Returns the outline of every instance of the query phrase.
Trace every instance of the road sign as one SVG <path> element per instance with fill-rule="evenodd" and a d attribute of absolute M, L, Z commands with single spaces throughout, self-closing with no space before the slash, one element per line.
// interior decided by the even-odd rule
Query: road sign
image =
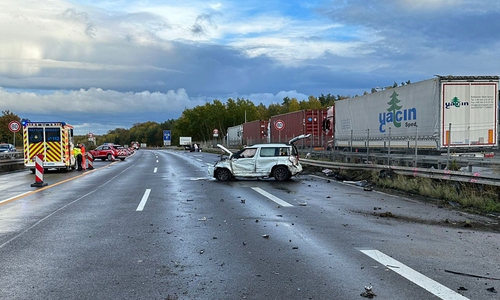
<path fill-rule="evenodd" d="M 20 130 L 21 126 L 20 122 L 16 121 L 11 121 L 8 126 L 10 131 L 13 132 L 18 132 Z"/>
<path fill-rule="evenodd" d="M 279 119 L 275 121 L 274 125 L 276 130 L 280 131 L 284 129 L 285 125 L 284 121 L 280 119 Z"/>
<path fill-rule="evenodd" d="M 170 146 L 171 144 L 171 131 L 169 130 L 163 130 L 163 136 L 164 146 Z"/>

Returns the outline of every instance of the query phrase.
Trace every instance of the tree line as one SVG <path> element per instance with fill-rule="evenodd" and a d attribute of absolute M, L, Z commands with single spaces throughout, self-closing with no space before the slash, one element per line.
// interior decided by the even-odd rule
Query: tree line
<path fill-rule="evenodd" d="M 199 106 L 184 110 L 181 116 L 177 119 L 171 119 L 161 123 L 150 121 L 134 124 L 130 129 L 118 128 L 110 130 L 105 134 L 97 137 L 97 145 L 89 145 L 91 149 L 100 144 L 107 142 L 123 145 L 129 145 L 133 140 L 154 147 L 163 145 L 163 130 L 171 130 L 171 145 L 178 145 L 180 136 L 192 137 L 192 141 L 207 141 L 213 138 L 213 129 L 219 129 L 219 136 L 225 136 L 227 128 L 256 120 L 267 120 L 274 116 L 307 109 L 322 109 L 334 105 L 335 101 L 351 98 L 350 96 L 345 96 L 329 94 L 317 96 L 309 96 L 307 100 L 285 97 L 281 104 L 274 103 L 266 106 L 260 102 L 257 106 L 250 100 L 242 98 L 234 99 L 230 98 L 224 102 L 217 99 Z M 21 118 L 12 112 L 5 110 L 0 117 L 0 142 L 14 144 L 14 134 L 8 128 L 8 124 L 12 121 L 21 121 Z M 18 149 L 22 149 L 22 131 L 15 133 L 15 145 Z M 87 135 L 75 136 L 75 143 L 81 143 L 88 144 Z M 394 82 L 392 86 L 381 88 L 372 88 L 370 92 L 374 93 L 382 90 L 398 87 L 398 83 Z M 409 80 L 406 82 L 402 82 L 401 85 L 411 84 Z M 369 93 L 364 91 L 364 95 Z"/>
<path fill-rule="evenodd" d="M 322 95 L 317 98 L 311 95 L 307 100 L 300 101 L 295 98 L 284 97 L 282 104 L 271 104 L 267 107 L 262 103 L 255 105 L 251 100 L 240 98 L 234 99 L 230 98 L 225 102 L 215 99 L 211 102 L 185 110 L 178 119 L 171 119 L 161 123 L 150 121 L 134 124 L 130 129 L 118 128 L 110 130 L 104 135 L 97 136 L 97 145 L 89 144 L 87 135 L 75 136 L 74 143 L 84 143 L 91 149 L 105 142 L 123 145 L 129 145 L 133 140 L 154 147 L 163 145 L 163 130 L 171 130 L 171 145 L 178 145 L 180 136 L 191 136 L 193 141 L 209 141 L 213 136 L 213 129 L 219 129 L 219 136 L 224 136 L 228 127 L 234 126 L 256 120 L 267 120 L 272 116 L 307 109 L 320 109 L 333 105 L 336 100 L 348 98 L 344 96 Z M 9 131 L 8 124 L 14 120 L 21 122 L 21 118 L 8 110 L 1 113 L 0 120 L 0 142 L 13 143 L 13 133 Z M 20 130 L 16 135 L 16 146 L 18 150 L 22 149 L 22 134 Z"/>

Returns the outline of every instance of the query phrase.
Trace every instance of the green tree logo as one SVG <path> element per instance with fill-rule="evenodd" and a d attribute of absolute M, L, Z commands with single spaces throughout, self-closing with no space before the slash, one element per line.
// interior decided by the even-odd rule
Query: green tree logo
<path fill-rule="evenodd" d="M 400 110 L 403 107 L 397 104 L 402 101 L 397 98 L 400 95 L 398 94 L 394 91 L 390 97 L 392 99 L 387 103 L 389 106 L 390 107 L 386 110 L 391 113 L 393 121 L 394 126 L 399 128 L 400 126 L 401 128 L 401 122 L 397 122 L 396 117 L 396 111 Z"/>
<path fill-rule="evenodd" d="M 460 107 L 460 100 L 456 97 L 454 97 L 451 102 L 452 105 L 456 107 Z"/>

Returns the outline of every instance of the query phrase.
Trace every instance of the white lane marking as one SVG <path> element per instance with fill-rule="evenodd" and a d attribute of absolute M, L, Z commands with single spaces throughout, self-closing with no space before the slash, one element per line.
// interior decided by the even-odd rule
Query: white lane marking
<path fill-rule="evenodd" d="M 29 194 L 27 193 L 32 193 L 30 192 L 26 192 L 21 194 L 20 194 L 10 198 L 0 201 L 0 204 L 4 203 L 16 198 L 21 197 L 24 195 Z"/>
<path fill-rule="evenodd" d="M 264 196 L 275 202 L 280 205 L 284 207 L 292 207 L 294 206 L 290 204 L 275 196 L 265 191 L 258 187 L 252 187 L 252 189 Z"/>
<path fill-rule="evenodd" d="M 157 173 L 157 168 L 155 166 L 153 173 Z"/>
<path fill-rule="evenodd" d="M 136 211 L 143 211 L 143 209 L 148 199 L 149 195 L 151 191 L 151 189 L 146 189 L 146 190 L 142 198 L 142 199 L 137 208 Z"/>
<path fill-rule="evenodd" d="M 158 161 L 160 160 L 156 160 L 156 163 L 160 162 Z"/>
<path fill-rule="evenodd" d="M 433 294 L 442 299 L 447 300 L 463 300 L 468 299 L 460 294 L 433 280 L 414 270 L 394 259 L 377 250 L 360 250 L 361 252 L 375 260 L 393 271 L 409 280 Z"/>

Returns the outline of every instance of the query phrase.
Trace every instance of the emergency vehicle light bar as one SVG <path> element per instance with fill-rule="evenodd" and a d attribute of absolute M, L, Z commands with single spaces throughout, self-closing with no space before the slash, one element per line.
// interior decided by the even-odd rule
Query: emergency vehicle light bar
<path fill-rule="evenodd" d="M 29 126 L 27 125 L 34 126 L 64 126 L 67 124 L 64 122 L 26 122 L 22 124 L 24 125 L 22 126 Z"/>

